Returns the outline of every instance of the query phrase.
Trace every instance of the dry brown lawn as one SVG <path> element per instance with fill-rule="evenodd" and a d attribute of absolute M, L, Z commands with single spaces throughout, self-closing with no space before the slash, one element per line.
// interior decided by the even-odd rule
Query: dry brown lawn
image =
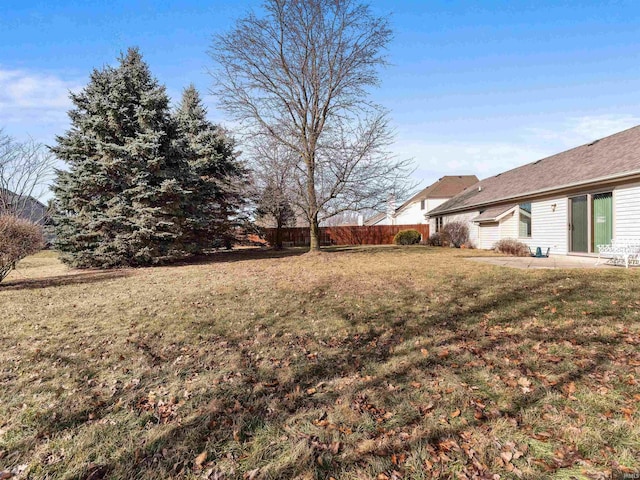
<path fill-rule="evenodd" d="M 475 263 L 462 258 L 479 252 L 425 247 L 364 247 L 335 249 L 311 257 L 296 249 L 281 253 L 250 251 L 214 255 L 198 263 L 135 270 L 69 271 L 49 252 L 25 259 L 0 288 L 0 478 L 68 479 L 137 478 L 282 479 L 565 478 L 604 479 L 640 471 L 640 270 L 513 270 Z"/>

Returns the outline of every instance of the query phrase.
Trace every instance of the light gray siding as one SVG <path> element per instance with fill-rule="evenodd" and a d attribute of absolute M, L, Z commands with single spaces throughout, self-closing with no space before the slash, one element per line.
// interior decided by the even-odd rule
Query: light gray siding
<path fill-rule="evenodd" d="M 474 218 L 479 215 L 479 211 L 475 210 L 474 211 L 456 214 L 449 215 L 445 216 L 443 222 L 444 224 L 457 221 L 463 222 L 467 223 L 469 230 L 469 239 L 474 245 L 478 246 L 479 242 L 479 230 L 478 225 L 470 221 Z M 435 224 L 433 228 L 433 231 L 435 231 Z"/>
<path fill-rule="evenodd" d="M 475 211 L 445 216 L 444 222 L 459 221 L 466 221 L 469 227 L 471 241 L 475 243 L 481 249 L 491 249 L 498 239 L 510 238 L 517 239 L 533 248 L 540 247 L 544 250 L 550 247 L 550 253 L 557 254 L 566 254 L 568 250 L 568 197 L 559 197 L 554 199 L 532 202 L 532 238 L 519 238 L 518 223 L 518 211 L 508 214 L 497 223 L 487 223 L 479 225 L 472 222 L 472 219 L 479 215 L 479 211 Z M 435 229 L 435 224 L 432 219 L 431 229 Z M 640 239 L 640 226 L 637 235 Z"/>
<path fill-rule="evenodd" d="M 492 223 L 484 223 L 479 225 L 479 240 L 477 246 L 482 249 L 491 249 L 496 242 L 501 238 L 500 231 L 500 225 L 497 221 Z"/>
<path fill-rule="evenodd" d="M 550 253 L 557 254 L 567 254 L 568 250 L 568 201 L 567 197 L 559 197 L 554 199 L 532 202 L 532 227 L 532 238 L 519 238 L 520 241 L 528 245 L 533 248 L 540 247 L 544 250 L 551 248 Z"/>
<path fill-rule="evenodd" d="M 518 238 L 518 215 L 517 210 L 510 213 L 500 220 L 500 238 Z"/>
<path fill-rule="evenodd" d="M 631 186 L 619 187 L 615 189 L 613 194 L 614 210 L 614 238 L 619 239 L 640 238 L 640 185 L 633 185 Z"/>

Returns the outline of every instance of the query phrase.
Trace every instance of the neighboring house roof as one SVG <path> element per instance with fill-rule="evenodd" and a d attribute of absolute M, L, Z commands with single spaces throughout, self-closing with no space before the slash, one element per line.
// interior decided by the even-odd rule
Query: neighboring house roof
<path fill-rule="evenodd" d="M 20 196 L 6 189 L 0 189 L 0 194 L 3 198 L 1 199 L 0 206 L 4 205 L 9 207 L 9 211 L 16 209 L 19 218 L 29 220 L 35 223 L 44 224 L 48 212 L 46 206 L 35 198 L 28 196 Z"/>
<path fill-rule="evenodd" d="M 477 176 L 473 175 L 454 175 L 450 176 L 443 176 L 437 181 L 415 194 L 397 208 L 395 209 L 395 213 L 398 213 L 405 208 L 414 203 L 431 198 L 436 199 L 450 198 L 461 192 L 466 188 L 478 182 Z M 386 217 L 387 213 L 382 212 L 366 220 L 365 224 L 374 224 Z"/>
<path fill-rule="evenodd" d="M 375 215 L 369 218 L 364 221 L 364 225 L 374 225 L 378 222 L 384 219 L 387 215 L 387 214 L 383 212 Z"/>
<path fill-rule="evenodd" d="M 417 193 L 402 204 L 402 205 L 395 210 L 399 211 L 411 204 L 426 199 L 431 198 L 435 199 L 440 198 L 450 198 L 456 195 L 468 187 L 478 182 L 477 175 L 460 175 L 458 176 L 444 176 L 429 186 Z"/>
<path fill-rule="evenodd" d="M 561 153 L 556 154 L 483 180 L 472 186 L 431 211 L 429 216 L 468 210 L 525 197 L 539 195 L 582 185 L 614 180 L 635 174 L 640 174 L 640 125 L 632 128 Z"/>

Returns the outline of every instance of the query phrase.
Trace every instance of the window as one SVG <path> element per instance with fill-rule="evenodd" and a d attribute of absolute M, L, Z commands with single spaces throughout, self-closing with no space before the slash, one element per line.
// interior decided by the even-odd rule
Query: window
<path fill-rule="evenodd" d="M 519 238 L 530 238 L 532 235 L 531 202 L 526 203 L 519 204 Z"/>
<path fill-rule="evenodd" d="M 436 217 L 436 222 L 435 231 L 438 232 L 442 229 L 443 225 L 443 217 Z"/>
<path fill-rule="evenodd" d="M 421 210 L 425 210 L 425 199 L 421 200 L 420 206 Z"/>

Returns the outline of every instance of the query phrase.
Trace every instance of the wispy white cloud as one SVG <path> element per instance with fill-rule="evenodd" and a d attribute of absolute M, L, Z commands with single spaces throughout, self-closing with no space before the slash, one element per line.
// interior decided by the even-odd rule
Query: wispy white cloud
<path fill-rule="evenodd" d="M 602 115 L 594 115 L 569 118 L 553 128 L 543 127 L 535 127 L 528 129 L 528 135 L 534 140 L 538 140 L 569 148 L 581 145 L 616 133 L 640 124 L 640 117 L 635 115 L 627 114 L 616 115 L 610 114 L 604 114 Z"/>
<path fill-rule="evenodd" d="M 60 132 L 66 123 L 66 112 L 71 106 L 68 92 L 79 90 L 79 81 L 62 78 L 53 74 L 15 69 L 0 68 L 0 126 L 4 127 L 13 134 L 19 136 L 29 135 L 50 137 L 53 133 Z"/>
<path fill-rule="evenodd" d="M 506 142 L 466 143 L 462 142 L 442 143 L 416 142 L 404 142 L 396 146 L 396 151 L 401 158 L 414 158 L 416 169 L 414 176 L 419 179 L 431 182 L 444 175 L 474 174 L 481 178 L 487 177 L 546 156 L 553 152 L 529 145 Z"/>
<path fill-rule="evenodd" d="M 427 185 L 443 175 L 462 174 L 475 174 L 480 178 L 484 178 L 601 138 L 640 124 L 640 117 L 629 114 L 623 115 L 600 115 L 572 117 L 551 126 L 525 128 L 520 132 L 512 133 L 509 138 L 500 139 L 497 134 L 492 134 L 491 139 L 484 142 L 465 142 L 462 137 L 460 141 L 442 142 L 416 141 L 409 138 L 399 139 L 396 143 L 394 150 L 401 158 L 413 158 L 416 166 L 414 177 Z"/>

